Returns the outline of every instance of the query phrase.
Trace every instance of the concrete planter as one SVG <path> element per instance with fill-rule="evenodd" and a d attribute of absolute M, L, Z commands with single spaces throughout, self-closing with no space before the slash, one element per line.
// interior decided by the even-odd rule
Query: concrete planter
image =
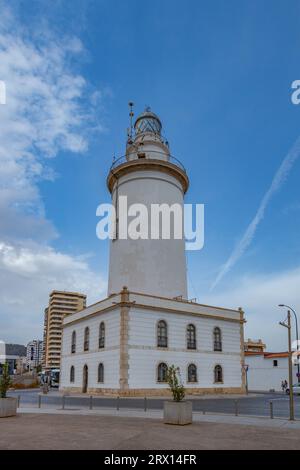
<path fill-rule="evenodd" d="M 192 402 L 186 401 L 177 402 L 175 401 L 165 401 L 164 404 L 164 424 L 186 425 L 192 423 Z"/>
<path fill-rule="evenodd" d="M 12 397 L 8 397 L 10 398 L 0 398 L 0 418 L 5 417 L 16 416 L 17 410 L 17 399 Z"/>

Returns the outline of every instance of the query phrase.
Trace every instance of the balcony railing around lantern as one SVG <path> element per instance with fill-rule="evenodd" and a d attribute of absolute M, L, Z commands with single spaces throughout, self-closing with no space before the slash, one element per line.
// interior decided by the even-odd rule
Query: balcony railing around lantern
<path fill-rule="evenodd" d="M 110 171 L 125 163 L 127 163 L 133 161 L 138 161 L 139 159 L 143 160 L 146 159 L 157 160 L 162 161 L 160 160 L 166 161 L 170 163 L 172 163 L 177 166 L 186 174 L 186 170 L 183 164 L 175 157 L 171 155 L 167 155 L 163 152 L 158 151 L 154 150 L 145 150 L 141 151 L 136 151 L 137 159 L 128 159 L 126 155 L 116 158 L 114 158 L 112 164 L 110 168 Z M 158 158 L 153 158 L 152 154 L 156 154 Z M 163 156 L 165 158 L 159 158 L 159 155 Z M 139 157 L 139 154 L 143 155 L 143 157 Z M 166 160 L 166 157 L 168 157 L 168 160 Z"/>

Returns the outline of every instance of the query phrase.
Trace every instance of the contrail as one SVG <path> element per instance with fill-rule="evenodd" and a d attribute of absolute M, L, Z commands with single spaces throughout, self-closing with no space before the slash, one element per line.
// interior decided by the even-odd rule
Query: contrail
<path fill-rule="evenodd" d="M 212 291 L 229 270 L 232 268 L 243 254 L 250 244 L 255 234 L 257 227 L 262 220 L 266 209 L 272 197 L 281 187 L 288 175 L 293 165 L 299 156 L 300 154 L 300 136 L 298 138 L 283 160 L 280 166 L 275 174 L 271 184 L 267 191 L 264 195 L 257 211 L 253 219 L 247 228 L 244 234 L 239 242 L 232 252 L 225 264 L 221 268 L 215 280 L 209 290 Z"/>

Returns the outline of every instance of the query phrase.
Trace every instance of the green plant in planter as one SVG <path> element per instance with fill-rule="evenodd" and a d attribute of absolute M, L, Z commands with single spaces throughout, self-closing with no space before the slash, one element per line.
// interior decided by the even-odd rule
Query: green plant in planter
<path fill-rule="evenodd" d="M 2 374 L 0 377 L 0 398 L 6 398 L 6 394 L 11 384 L 11 381 L 9 373 L 9 368 L 7 363 L 4 363 L 2 367 Z"/>
<path fill-rule="evenodd" d="M 185 388 L 182 383 L 180 377 L 180 371 L 179 367 L 175 367 L 173 364 L 172 366 L 168 367 L 167 374 L 167 381 L 172 393 L 174 401 L 179 402 L 183 400 L 185 396 Z"/>

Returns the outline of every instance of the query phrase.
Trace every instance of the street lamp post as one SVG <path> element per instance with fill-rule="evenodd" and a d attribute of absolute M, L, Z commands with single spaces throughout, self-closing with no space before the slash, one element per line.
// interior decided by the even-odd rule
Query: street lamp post
<path fill-rule="evenodd" d="M 280 325 L 286 327 L 288 330 L 288 355 L 289 377 L 289 393 L 290 413 L 290 420 L 294 420 L 294 405 L 293 388 L 293 384 L 292 363 L 292 357 L 291 336 L 291 317 L 290 310 L 288 310 L 287 315 L 287 324 L 284 322 L 279 322 Z"/>
<path fill-rule="evenodd" d="M 297 354 L 299 350 L 299 343 L 298 326 L 298 322 L 297 315 L 294 309 L 291 307 L 287 305 L 283 304 L 279 304 L 279 307 L 285 307 L 292 311 L 294 315 L 295 319 L 296 333 L 296 342 Z M 300 383 L 300 367 L 298 353 L 297 355 L 297 375 L 298 383 Z"/>

